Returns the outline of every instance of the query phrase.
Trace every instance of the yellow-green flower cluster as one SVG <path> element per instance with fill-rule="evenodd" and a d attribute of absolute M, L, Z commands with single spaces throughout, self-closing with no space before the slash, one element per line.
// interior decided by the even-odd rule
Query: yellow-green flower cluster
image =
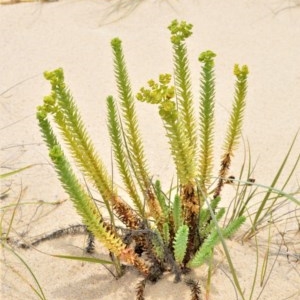
<path fill-rule="evenodd" d="M 158 83 L 151 79 L 148 83 L 150 89 L 142 88 L 140 90 L 136 97 L 140 101 L 145 102 L 153 104 L 159 104 L 159 113 L 163 120 L 167 122 L 175 121 L 177 117 L 177 112 L 175 103 L 173 99 L 175 95 L 175 90 L 174 86 L 169 86 L 172 76 L 169 74 L 160 74 Z"/>
<path fill-rule="evenodd" d="M 159 113 L 163 120 L 167 122 L 168 123 L 172 123 L 176 121 L 178 116 L 176 106 L 174 101 L 168 99 L 161 103 L 161 104 L 159 107 Z"/>
<path fill-rule="evenodd" d="M 37 113 L 36 115 L 38 120 L 42 120 L 46 119 L 48 113 L 47 112 L 44 107 L 45 106 L 38 106 L 37 109 Z"/>
<path fill-rule="evenodd" d="M 184 21 L 183 21 L 179 23 L 178 20 L 173 20 L 170 26 L 168 26 L 169 31 L 170 29 L 171 35 L 171 42 L 176 45 L 178 45 L 182 42 L 187 38 L 192 35 L 192 31 L 191 30 L 193 26 L 192 24 L 189 24 Z"/>
<path fill-rule="evenodd" d="M 56 98 L 54 93 L 52 93 L 49 95 L 44 97 L 43 105 L 37 107 L 37 117 L 42 120 L 46 118 L 48 113 L 54 113 L 57 111 L 56 102 Z"/>
<path fill-rule="evenodd" d="M 202 62 L 208 67 L 212 68 L 214 65 L 214 59 L 212 58 L 216 57 L 216 55 L 213 51 L 209 50 L 206 51 L 201 53 L 198 59 L 201 63 Z"/>
<path fill-rule="evenodd" d="M 41 120 L 45 119 L 46 118 L 48 113 L 55 114 L 57 118 L 58 111 L 57 104 L 57 93 L 55 93 L 59 90 L 63 90 L 65 88 L 64 77 L 63 69 L 60 68 L 53 71 L 48 71 L 44 72 L 44 76 L 46 79 L 50 81 L 52 87 L 52 91 L 50 95 L 44 97 L 43 105 L 37 107 L 37 118 Z"/>
<path fill-rule="evenodd" d="M 64 76 L 63 69 L 61 68 L 59 68 L 55 70 L 50 72 L 48 71 L 44 72 L 44 75 L 45 79 L 49 80 L 52 86 L 53 87 L 57 85 L 61 85 L 64 81 Z"/>
<path fill-rule="evenodd" d="M 117 38 L 112 39 L 111 42 L 111 46 L 115 49 L 121 46 L 122 42 L 119 38 L 115 37 Z"/>
<path fill-rule="evenodd" d="M 170 80 L 171 82 L 171 75 L 169 74 L 161 74 L 159 77 L 159 83 L 157 83 L 153 80 L 152 79 L 148 81 L 149 89 L 142 87 L 136 97 L 139 101 L 145 102 L 153 104 L 158 104 L 166 100 L 174 98 L 175 92 L 174 86 L 169 86 Z"/>
<path fill-rule="evenodd" d="M 243 79 L 247 78 L 247 76 L 249 73 L 248 66 L 246 65 L 244 65 L 241 67 L 240 68 L 238 64 L 236 64 L 235 63 L 233 72 L 235 76 L 239 79 Z"/>

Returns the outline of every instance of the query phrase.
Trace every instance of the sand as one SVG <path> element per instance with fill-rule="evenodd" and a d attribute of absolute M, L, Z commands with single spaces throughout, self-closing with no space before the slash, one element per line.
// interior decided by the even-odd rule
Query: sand
<path fill-rule="evenodd" d="M 41 73 L 60 67 L 64 68 L 66 80 L 82 114 L 88 130 L 107 165 L 111 166 L 111 150 L 107 133 L 105 100 L 108 95 L 116 95 L 110 41 L 114 36 L 122 39 L 130 78 L 135 92 L 151 78 L 157 78 L 158 74 L 172 71 L 172 54 L 167 27 L 173 19 L 186 20 L 194 25 L 194 35 L 187 41 L 193 81 L 194 95 L 198 95 L 199 64 L 197 58 L 200 52 L 210 49 L 217 53 L 216 64 L 216 170 L 232 100 L 234 79 L 231 71 L 235 63 L 248 64 L 250 71 L 247 104 L 243 134 L 251 146 L 252 161 L 258 164 L 253 175 L 260 184 L 270 185 L 300 125 L 300 2 L 279 0 L 175 1 L 121 1 L 79 1 L 34 2 L 0 6 L 0 46 L 1 174 L 29 165 L 33 167 L 1 181 L 1 192 L 8 190 L 1 201 L 3 233 L 7 231 L 12 211 L 7 206 L 20 200 L 10 235 L 13 240 L 31 241 L 43 234 L 81 222 L 63 190 L 51 165 L 35 119 L 35 110 L 51 89 Z M 117 280 L 101 265 L 54 258 L 48 254 L 82 255 L 86 237 L 80 234 L 45 242 L 29 250 L 14 248 L 30 267 L 42 287 L 47 299 L 134 299 L 136 283 L 142 278 L 137 272 L 129 268 L 124 276 Z M 273 227 L 268 269 L 269 276 L 260 299 L 300 299 L 300 262 L 299 208 L 295 217 Z M 174 168 L 156 111 L 148 106 L 138 105 L 139 116 L 148 159 L 153 175 L 160 178 L 167 187 L 174 174 Z M 255 274 L 257 256 L 261 267 L 267 246 L 267 235 L 263 232 L 256 238 L 260 249 L 257 253 L 254 239 L 243 244 L 236 238 L 227 242 L 246 299 L 250 299 L 250 293 Z M 36 286 L 29 272 L 9 250 L 2 248 L 1 273 L 1 299 L 37 299 L 29 284 Z M 216 269 L 212 278 L 211 299 L 240 299 L 236 294 L 223 250 L 220 246 L 216 251 Z M 156 285 L 146 285 L 145 299 L 189 299 L 190 292 L 184 282 L 173 284 L 174 275 L 167 274 Z M 277 186 L 281 187 L 300 151 L 300 138 L 298 138 L 285 171 Z M 207 265 L 189 274 L 200 283 L 204 300 L 207 275 Z M 292 192 L 299 188 L 300 171 L 298 166 L 285 192 Z M 243 146 L 236 154 L 231 173 L 238 174 L 243 160 Z M 259 284 L 260 266 L 252 299 L 257 299 L 262 289 Z M 107 254 L 100 244 L 96 246 L 97 257 L 107 258 Z M 295 210 L 295 206 L 291 204 L 283 210 Z M 228 195 L 235 187 L 228 186 Z M 287 258 L 287 252 L 294 255 Z"/>

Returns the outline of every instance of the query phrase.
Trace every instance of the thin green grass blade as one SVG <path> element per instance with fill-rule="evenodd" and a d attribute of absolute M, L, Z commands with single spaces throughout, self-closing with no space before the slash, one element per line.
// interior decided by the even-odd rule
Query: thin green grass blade
<path fill-rule="evenodd" d="M 83 257 L 79 256 L 61 255 L 51 255 L 51 256 L 59 258 L 74 260 L 82 261 L 87 262 L 93 263 L 106 264 L 115 264 L 111 261 L 105 260 L 92 257 Z"/>
<path fill-rule="evenodd" d="M 212 219 L 215 224 L 215 226 L 219 236 L 221 242 L 227 259 L 233 278 L 235 285 L 239 293 L 243 300 L 245 300 L 244 294 L 240 285 L 237 274 L 234 267 L 230 254 L 229 250 L 226 244 L 225 240 L 221 231 L 222 231 L 218 224 L 217 220 L 212 209 L 210 204 L 207 198 L 205 196 L 204 198 L 206 203 L 211 214 Z"/>
<path fill-rule="evenodd" d="M 254 219 L 253 221 L 253 225 L 252 230 L 250 234 L 253 234 L 256 226 L 270 196 L 273 191 L 277 192 L 277 193 L 285 195 L 288 199 L 292 201 L 298 205 L 300 205 L 300 201 L 292 197 L 291 197 L 287 194 L 274 188 L 287 162 L 295 143 L 296 139 L 298 135 L 299 131 L 298 131 L 294 138 L 290 147 L 281 165 L 272 182 L 269 188 L 258 209 Z M 297 162 L 297 164 L 299 160 L 299 156 Z"/>
<path fill-rule="evenodd" d="M 295 197 L 294 197 L 292 193 L 287 193 L 279 189 L 273 188 L 274 187 L 270 187 L 263 185 L 259 184 L 256 186 L 262 187 L 269 190 L 268 191 L 269 195 L 272 193 L 275 193 L 280 196 L 283 196 L 289 200 L 293 202 L 297 205 L 300 205 L 300 201 Z M 271 199 L 272 199 L 272 197 L 270 197 L 266 200 Z M 277 199 L 277 197 L 274 198 Z"/>
<path fill-rule="evenodd" d="M 19 202 L 20 203 L 23 191 L 24 190 L 21 190 L 19 195 L 18 198 L 17 202 L 13 210 L 12 215 L 10 219 L 8 227 L 5 238 L 7 240 L 9 238 L 9 234 L 12 228 L 13 221 L 15 217 L 16 212 L 19 206 Z M 2 218 L 1 220 L 1 233 L 2 231 Z"/>
<path fill-rule="evenodd" d="M 236 193 L 227 210 L 224 222 L 227 222 L 227 224 L 233 220 L 237 217 L 243 215 L 248 203 L 252 198 L 256 191 L 250 191 L 246 197 L 249 185 L 242 181 L 243 175 L 245 171 L 247 160 L 248 157 L 248 165 L 246 178 L 250 179 L 255 168 L 255 164 L 252 168 L 251 157 L 251 153 L 250 148 L 249 141 L 247 141 L 247 147 L 243 138 L 244 152 L 244 157 L 242 165 L 240 169 L 238 180 L 233 180 L 233 182 L 237 184 L 236 189 Z M 230 218 L 227 218 L 227 213 L 228 215 L 230 210 L 231 211 Z M 248 149 L 249 154 L 247 158 L 247 149 Z M 233 206 L 231 210 L 231 208 L 232 204 Z"/>
<path fill-rule="evenodd" d="M 269 259 L 270 252 L 271 234 L 270 230 L 271 230 L 270 224 L 269 226 L 268 239 L 266 252 L 265 253 L 262 266 L 261 268 L 260 285 L 262 287 L 264 283 L 266 275 Z"/>
<path fill-rule="evenodd" d="M 249 299 L 250 300 L 252 299 L 255 288 L 258 271 L 259 257 L 258 243 L 256 235 L 255 237 L 256 251 L 256 260 L 255 271 L 252 284 Z"/>
<path fill-rule="evenodd" d="M 261 214 L 263 209 L 264 208 L 269 197 L 272 191 L 275 190 L 274 187 L 276 184 L 285 166 L 293 148 L 297 138 L 299 131 L 298 131 L 294 138 L 292 143 L 281 165 L 273 180 L 273 181 L 269 189 L 261 203 L 260 207 L 258 209 L 254 219 L 253 222 L 254 227 L 252 228 L 254 229 Z M 294 203 L 295 202 L 299 205 L 300 205 L 299 200 L 298 202 L 295 198 L 294 201 Z M 290 199 L 291 200 L 293 201 L 294 200 Z"/>
<path fill-rule="evenodd" d="M 1 245 L 3 246 L 20 260 L 23 265 L 24 265 L 31 275 L 38 288 L 36 290 L 32 285 L 31 287 L 33 290 L 37 295 L 40 299 L 45 300 L 46 300 L 46 298 L 42 288 L 38 280 L 28 264 L 26 262 L 19 254 L 9 247 L 8 247 L 4 244 Z"/>
<path fill-rule="evenodd" d="M 2 206 L 1 209 L 3 210 L 17 206 L 31 205 L 35 206 L 40 205 L 59 205 L 68 200 L 66 200 L 65 198 L 65 200 L 61 200 L 50 202 L 41 200 L 39 201 L 32 201 L 19 203 L 19 201 L 18 201 L 14 203 L 9 204 L 5 206 Z"/>
<path fill-rule="evenodd" d="M 34 166 L 36 165 L 34 164 L 21 168 L 7 173 L 1 174 L 0 175 L 0 179 L 2 179 L 16 174 L 21 172 Z"/>

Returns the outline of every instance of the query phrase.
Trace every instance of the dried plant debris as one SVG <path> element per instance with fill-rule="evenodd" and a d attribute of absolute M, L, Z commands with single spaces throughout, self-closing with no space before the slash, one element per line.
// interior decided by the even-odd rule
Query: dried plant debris
<path fill-rule="evenodd" d="M 191 290 L 191 300 L 200 300 L 202 299 L 201 294 L 201 289 L 199 283 L 194 280 L 190 278 L 188 279 L 186 279 L 185 282 L 190 288 Z"/>
<path fill-rule="evenodd" d="M 15 240 L 11 238 L 10 237 L 9 243 L 15 245 L 20 248 L 27 249 L 28 249 L 33 246 L 36 246 L 43 242 L 48 241 L 55 239 L 56 239 L 69 235 L 73 235 L 84 234 L 88 233 L 87 229 L 85 225 L 77 224 L 79 225 L 72 225 L 66 228 L 60 229 L 55 231 L 48 234 L 45 234 L 37 238 L 30 242 L 25 241 L 24 239 L 20 240 Z M 94 242 L 89 239 L 87 249 L 92 247 Z"/>
<path fill-rule="evenodd" d="M 146 279 L 142 279 L 144 280 L 139 281 L 136 288 L 136 300 L 143 300 L 145 299 L 144 295 L 146 282 Z"/>

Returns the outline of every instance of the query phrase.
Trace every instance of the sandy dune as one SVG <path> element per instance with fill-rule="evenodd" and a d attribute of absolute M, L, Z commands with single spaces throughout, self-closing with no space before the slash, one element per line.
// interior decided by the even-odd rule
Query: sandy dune
<path fill-rule="evenodd" d="M 216 159 L 219 156 L 232 99 L 234 78 L 231 73 L 234 63 L 248 64 L 250 71 L 247 105 L 243 134 L 249 140 L 253 162 L 257 162 L 254 174 L 257 182 L 266 185 L 270 184 L 300 126 L 300 1 L 269 0 L 211 1 L 206 0 L 176 1 L 124 0 L 106 1 L 79 0 L 45 3 L 24 3 L 0 6 L 0 49 L 1 173 L 33 164 L 32 168 L 1 182 L 1 192 L 9 188 L 6 198 L 0 200 L 2 208 L 21 199 L 20 203 L 33 203 L 19 206 L 14 221 L 11 238 L 31 240 L 41 235 L 74 224 L 79 224 L 80 220 L 63 191 L 49 162 L 46 149 L 42 141 L 35 117 L 35 109 L 51 89 L 42 75 L 43 71 L 63 67 L 67 81 L 97 148 L 110 167 L 111 150 L 107 133 L 105 100 L 108 95 L 116 95 L 110 41 L 116 35 L 123 40 L 124 50 L 133 88 L 135 92 L 151 78 L 155 78 L 161 73 L 172 71 L 172 54 L 167 27 L 173 19 L 186 20 L 194 25 L 194 33 L 188 42 L 194 89 L 194 95 L 198 95 L 199 64 L 197 58 L 200 52 L 210 49 L 217 53 L 216 66 L 217 90 L 216 119 Z M 81 255 L 86 236 L 80 235 L 66 237 L 46 242 L 30 250 L 16 249 L 38 278 L 47 299 L 134 299 L 136 285 L 141 276 L 130 268 L 121 279 L 115 280 L 103 266 L 55 258 L 45 254 L 62 254 Z M 299 226 L 295 218 L 281 225 L 281 231 L 286 232 L 284 245 L 275 227 L 271 246 L 268 271 L 273 268 L 261 298 L 267 300 L 300 299 L 300 267 L 299 263 L 300 243 Z M 174 169 L 156 110 L 144 105 L 138 105 L 141 126 L 151 170 L 167 187 L 174 173 Z M 17 258 L 7 250 L 2 250 L 1 273 L 1 289 L 2 299 L 37 299 L 27 282 L 33 283 L 32 278 Z M 254 240 L 243 245 L 235 240 L 228 243 L 241 285 L 248 300 L 253 280 L 257 254 Z M 216 249 L 216 262 L 218 266 L 212 280 L 211 299 L 236 299 L 236 294 L 230 278 L 230 273 L 223 250 Z M 190 291 L 184 283 L 173 284 L 173 275 L 166 274 L 165 278 L 156 284 L 146 286 L 146 299 L 189 299 Z M 205 292 L 207 265 L 191 273 L 192 278 L 199 280 L 203 293 Z M 282 185 L 299 152 L 300 142 L 298 138 L 286 170 L 277 187 Z M 266 235 L 258 235 L 259 250 L 258 255 L 260 266 L 267 247 Z M 299 166 L 285 191 L 290 192 L 299 188 L 300 172 Z M 238 174 L 243 158 L 242 145 L 233 166 L 232 173 Z M 4 213 L 3 231 L 7 230 L 12 211 L 5 209 Z M 256 299 L 261 291 L 258 274 L 257 285 L 252 299 Z M 107 258 L 107 253 L 98 244 L 97 256 Z M 298 255 L 298 259 L 286 256 L 287 251 Z M 229 186 L 224 195 L 230 194 L 234 188 Z M 284 210 L 295 210 L 292 204 Z"/>

